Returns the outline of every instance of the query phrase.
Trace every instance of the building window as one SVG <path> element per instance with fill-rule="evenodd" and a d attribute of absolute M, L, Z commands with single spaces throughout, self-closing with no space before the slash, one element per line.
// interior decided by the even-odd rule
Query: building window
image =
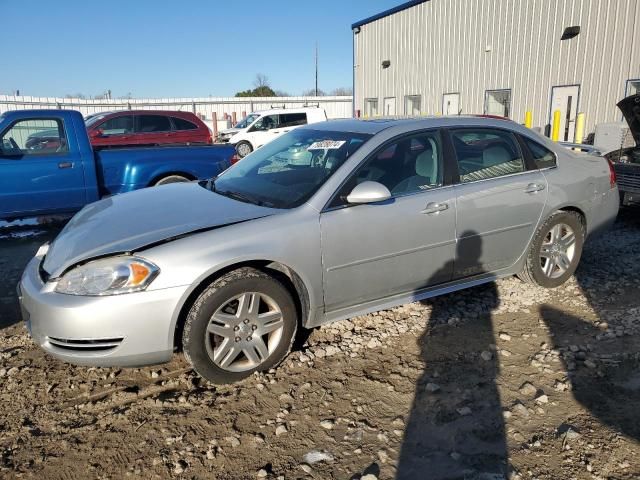
<path fill-rule="evenodd" d="M 368 117 L 373 117 L 378 116 L 378 99 L 376 98 L 369 98 L 365 99 L 365 116 Z"/>
<path fill-rule="evenodd" d="M 419 116 L 421 112 L 421 95 L 406 95 L 405 98 L 405 114 L 411 116 Z"/>
<path fill-rule="evenodd" d="M 507 89 L 503 89 L 501 90 L 487 90 L 485 94 L 485 104 L 484 113 L 488 115 L 493 115 L 505 117 L 510 117 L 510 110 L 511 90 Z"/>
<path fill-rule="evenodd" d="M 626 95 L 624 96 L 629 96 L 633 95 L 640 94 L 640 79 L 635 79 L 631 80 L 628 80 L 627 82 L 626 91 Z"/>

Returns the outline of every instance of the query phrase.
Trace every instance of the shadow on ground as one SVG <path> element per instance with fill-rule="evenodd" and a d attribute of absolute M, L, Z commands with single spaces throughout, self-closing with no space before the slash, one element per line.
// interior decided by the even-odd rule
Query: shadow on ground
<path fill-rule="evenodd" d="M 19 227 L 0 227 L 0 328 L 4 328 L 21 321 L 19 307 L 16 295 L 16 287 L 26 265 L 35 254 L 40 245 L 55 238 L 64 225 L 64 221 L 56 220 L 39 225 Z"/>
<path fill-rule="evenodd" d="M 602 241 L 596 240 L 588 245 L 575 277 L 597 318 L 593 319 L 581 318 L 548 305 L 539 307 L 540 315 L 548 328 L 554 347 L 562 352 L 561 356 L 575 399 L 596 419 L 617 432 L 640 441 L 640 353 L 634 340 L 630 335 L 640 330 L 640 306 L 636 295 L 630 296 L 628 292 L 640 293 L 640 245 L 635 242 L 626 241 L 621 237 L 614 252 L 608 250 Z M 640 228 L 640 208 L 631 207 L 621 210 L 618 226 L 623 222 L 627 228 Z M 621 232 L 618 228 L 604 234 L 616 237 Z M 636 288 L 622 288 L 623 284 L 636 283 Z M 608 262 L 607 268 L 603 268 L 603 262 Z"/>
<path fill-rule="evenodd" d="M 425 301 L 432 307 L 429 323 L 418 341 L 425 367 L 416 387 L 416 392 L 407 423 L 397 469 L 397 479 L 429 478 L 434 479 L 468 479 L 491 475 L 502 479 L 507 470 L 507 449 L 501 403 L 496 381 L 499 371 L 498 361 L 490 348 L 495 342 L 490 311 L 499 306 L 497 287 L 493 282 L 475 289 L 477 293 L 469 310 L 483 312 L 475 318 L 454 328 L 446 324 L 451 310 L 449 304 L 454 294 Z M 459 243 L 457 258 L 464 258 L 472 270 L 481 273 L 482 239 L 473 232 L 466 232 L 461 236 L 468 241 Z M 441 271 L 453 271 L 452 262 L 447 262 Z M 433 278 L 443 278 L 439 272 Z"/>

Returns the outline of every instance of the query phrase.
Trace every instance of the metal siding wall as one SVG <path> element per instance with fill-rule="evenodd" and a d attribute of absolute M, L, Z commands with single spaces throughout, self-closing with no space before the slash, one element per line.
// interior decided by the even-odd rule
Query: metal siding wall
<path fill-rule="evenodd" d="M 485 90 L 511 88 L 511 118 L 523 122 L 525 110 L 532 109 L 534 116 L 534 126 L 544 127 L 548 124 L 552 86 L 580 84 L 579 110 L 586 113 L 586 131 L 592 132 L 596 123 L 618 121 L 621 117 L 615 105 L 623 96 L 627 79 L 640 78 L 640 2 L 636 0 L 432 0 L 362 26 L 360 33 L 354 36 L 355 58 L 355 108 L 364 111 L 364 98 L 378 98 L 381 110 L 385 97 L 396 97 L 397 114 L 405 114 L 405 95 L 422 95 L 422 109 L 425 114 L 441 113 L 443 93 L 459 92 L 463 113 L 483 113 Z M 564 28 L 572 25 L 581 25 L 581 34 L 571 40 L 559 41 Z M 389 69 L 380 68 L 382 60 L 391 60 Z"/>
<path fill-rule="evenodd" d="M 154 110 L 177 110 L 193 112 L 195 104 L 195 112 L 204 116 L 210 121 L 215 111 L 219 120 L 226 113 L 230 115 L 235 112 L 240 120 L 241 113 L 269 109 L 272 105 L 279 106 L 285 105 L 289 108 L 300 107 L 306 104 L 318 104 L 326 110 L 328 118 L 352 118 L 352 97 L 337 97 L 333 96 L 319 97 L 300 97 L 208 98 L 174 98 L 152 99 L 122 99 L 100 100 L 69 98 L 18 96 L 0 95 L 0 113 L 9 110 L 60 108 L 79 110 L 83 115 L 100 112 L 131 109 Z"/>

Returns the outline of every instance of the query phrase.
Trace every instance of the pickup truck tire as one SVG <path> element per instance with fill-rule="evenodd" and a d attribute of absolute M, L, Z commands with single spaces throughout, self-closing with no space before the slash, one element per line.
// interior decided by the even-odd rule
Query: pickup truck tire
<path fill-rule="evenodd" d="M 282 361 L 290 350 L 296 333 L 298 322 L 297 310 L 291 295 L 284 285 L 274 277 L 254 268 L 244 267 L 225 274 L 212 282 L 195 300 L 188 313 L 182 334 L 183 354 L 198 374 L 214 384 L 233 383 L 249 376 L 254 372 L 267 370 L 274 367 Z"/>
<path fill-rule="evenodd" d="M 253 151 L 253 147 L 252 146 L 249 142 L 245 141 L 241 141 L 236 144 L 236 151 L 239 157 L 243 158 L 249 154 Z"/>
<path fill-rule="evenodd" d="M 186 182 L 190 181 L 190 179 L 181 175 L 168 175 L 164 177 L 159 178 L 161 179 L 156 180 L 153 186 L 158 186 L 173 183 Z"/>
<path fill-rule="evenodd" d="M 547 288 L 555 288 L 565 283 L 577 268 L 581 255 L 585 238 L 585 227 L 580 213 L 569 211 L 558 211 L 551 215 L 537 230 L 532 240 L 523 270 L 517 275 L 521 280 Z"/>

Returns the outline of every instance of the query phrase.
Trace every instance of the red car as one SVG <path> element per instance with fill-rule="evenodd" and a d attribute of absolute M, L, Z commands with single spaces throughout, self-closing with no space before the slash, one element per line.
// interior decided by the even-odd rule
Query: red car
<path fill-rule="evenodd" d="M 211 130 L 194 114 L 189 112 L 169 111 L 135 110 L 117 111 L 90 115 L 85 121 L 92 147 L 146 146 L 167 145 L 199 145 L 212 143 Z"/>

